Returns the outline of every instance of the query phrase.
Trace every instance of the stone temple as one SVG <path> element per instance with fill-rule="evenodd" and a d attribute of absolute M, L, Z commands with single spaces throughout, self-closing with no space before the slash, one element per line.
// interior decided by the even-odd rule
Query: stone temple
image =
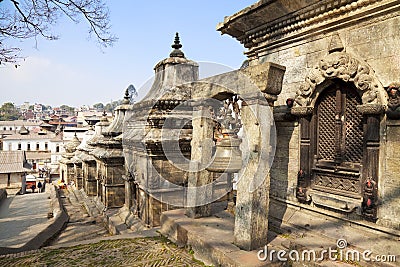
<path fill-rule="evenodd" d="M 234 215 L 234 244 L 245 250 L 253 250 L 266 244 L 269 218 L 283 220 L 291 209 L 303 210 L 316 216 L 329 216 L 341 222 L 357 225 L 361 229 L 374 229 L 396 237 L 400 228 L 400 202 L 399 155 L 396 151 L 400 148 L 400 55 L 400 7 L 398 1 L 390 0 L 290 0 L 262 0 L 226 18 L 216 28 L 223 34 L 228 34 L 244 45 L 248 59 L 240 69 L 199 80 L 197 63 L 186 58 L 177 33 L 170 56 L 156 64 L 154 82 L 146 97 L 136 103 L 130 103 L 127 94 L 122 105 L 116 108 L 113 122 L 109 126 L 106 120 L 99 122 L 91 136 L 81 144 L 70 144 L 62 163 L 66 181 L 74 181 L 75 186 L 95 201 L 102 210 L 118 212 L 128 226 L 138 219 L 149 228 L 163 224 L 162 213 L 182 208 L 190 219 L 210 216 L 219 209 L 228 207 Z"/>

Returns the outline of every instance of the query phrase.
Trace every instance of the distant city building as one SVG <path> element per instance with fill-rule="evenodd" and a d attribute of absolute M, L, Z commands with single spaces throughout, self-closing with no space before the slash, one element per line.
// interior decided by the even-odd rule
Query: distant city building
<path fill-rule="evenodd" d="M 75 110 L 78 112 L 81 111 L 90 111 L 91 109 L 88 105 L 84 105 L 79 108 Z"/>
<path fill-rule="evenodd" d="M 31 120 L 26 120 L 4 121 L 0 121 L 0 135 L 5 134 L 5 132 L 9 132 L 7 133 L 10 134 L 14 131 L 19 131 L 21 128 L 23 126 L 30 131 L 34 130 L 38 130 L 40 129 L 40 125 L 42 121 L 34 119 L 29 119 Z"/>
<path fill-rule="evenodd" d="M 34 114 L 33 110 L 29 109 L 27 111 L 23 112 L 21 112 L 21 116 L 22 115 L 24 120 L 29 120 L 36 119 L 35 112 Z"/>
<path fill-rule="evenodd" d="M 41 104 L 36 104 L 35 102 L 34 108 L 34 112 L 37 113 L 41 113 L 43 110 L 43 105 Z"/>
<path fill-rule="evenodd" d="M 57 174 L 58 168 L 58 162 L 61 156 L 61 153 L 64 151 L 62 133 L 57 135 L 54 133 L 44 130 L 34 131 L 30 131 L 23 125 L 18 131 L 10 135 L 6 135 L 2 140 L 3 151 L 26 151 L 26 160 L 32 165 L 32 169 L 38 172 L 47 169 L 53 174 Z"/>
<path fill-rule="evenodd" d="M 21 112 L 27 112 L 29 110 L 30 104 L 29 102 L 24 102 L 24 103 L 19 106 L 21 107 L 19 107 Z"/>
<path fill-rule="evenodd" d="M 24 176 L 31 170 L 31 165 L 28 164 L 25 153 L 22 151 L 0 151 L 0 188 L 13 187 L 21 187 Z"/>

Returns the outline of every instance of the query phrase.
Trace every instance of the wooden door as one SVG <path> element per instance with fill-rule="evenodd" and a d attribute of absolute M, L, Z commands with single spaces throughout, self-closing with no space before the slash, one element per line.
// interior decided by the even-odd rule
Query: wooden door
<path fill-rule="evenodd" d="M 356 106 L 361 104 L 361 98 L 354 87 L 349 84 L 340 82 L 333 84 L 322 92 L 317 100 L 316 107 L 312 119 L 312 123 L 311 140 L 314 140 L 311 151 L 311 185 L 312 189 L 355 198 L 361 197 L 362 193 L 362 167 L 364 144 L 364 119 L 362 114 L 356 110 Z"/>

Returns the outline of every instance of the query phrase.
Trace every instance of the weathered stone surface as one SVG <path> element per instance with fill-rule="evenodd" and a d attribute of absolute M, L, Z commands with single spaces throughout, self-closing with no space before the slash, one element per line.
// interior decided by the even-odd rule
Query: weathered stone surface
<path fill-rule="evenodd" d="M 198 79 L 198 63 L 185 58 L 177 35 L 173 46 L 173 50 L 169 57 L 156 64 L 155 68 L 155 78 L 149 93 L 139 102 L 135 103 L 129 112 L 125 121 L 124 140 L 124 152 L 126 159 L 126 169 L 127 173 L 125 191 L 129 196 L 125 197 L 125 205 L 132 206 L 128 209 L 133 212 L 132 216 L 138 216 L 147 226 L 158 226 L 160 222 L 159 216 L 163 211 L 183 206 L 186 202 L 185 195 L 188 182 L 188 175 L 189 167 L 187 162 L 191 154 L 190 144 L 192 129 L 191 130 L 192 108 L 189 103 L 193 93 L 190 84 Z"/>
<path fill-rule="evenodd" d="M 393 0 L 378 1 L 374 0 L 344 1 L 291 1 L 280 0 L 276 1 L 261 1 L 225 19 L 223 23 L 218 25 L 217 29 L 238 39 L 247 49 L 250 67 L 268 61 L 285 66 L 286 70 L 281 93 L 274 105 L 284 106 L 287 99 L 303 94 L 304 98 L 299 100 L 296 106 L 291 109 L 292 114 L 302 117 L 313 116 L 315 100 L 329 82 L 338 79 L 355 85 L 364 105 L 357 106 L 357 111 L 361 112 L 365 117 L 380 113 L 380 141 L 370 140 L 368 151 L 363 152 L 373 159 L 378 158 L 377 150 L 379 149 L 379 170 L 364 170 L 364 175 L 377 177 L 379 199 L 378 224 L 398 229 L 400 197 L 397 191 L 400 170 L 397 165 L 400 135 L 398 124 L 387 120 L 383 114 L 388 103 L 386 89 L 392 82 L 397 81 L 400 68 L 400 60 L 398 53 L 400 46 L 400 36 L 398 30 L 400 13 L 397 2 Z M 290 138 L 277 122 L 278 139 L 276 156 L 271 172 L 271 194 L 278 197 L 290 199 L 295 193 L 294 187 L 297 183 L 297 174 L 301 161 L 300 157 L 299 126 Z M 347 54 L 351 62 L 348 68 L 342 65 L 341 56 Z M 305 146 L 315 138 L 311 132 L 311 138 L 306 133 L 303 141 Z M 371 138 L 369 130 L 367 138 Z"/>
<path fill-rule="evenodd" d="M 268 214 L 270 185 L 269 162 L 271 139 L 271 127 L 273 127 L 273 118 L 268 119 L 269 113 L 272 118 L 272 113 L 269 107 L 260 103 L 249 104 L 242 107 L 241 118 L 246 133 L 245 138 L 247 144 L 241 147 L 244 154 L 246 165 L 239 173 L 240 178 L 237 184 L 237 193 L 235 217 L 235 226 L 234 230 L 235 244 L 239 247 L 246 250 L 253 250 L 263 245 L 267 239 L 268 229 Z M 257 122 L 265 126 L 260 129 L 257 124 Z M 266 121 L 257 121 L 263 116 Z"/>
<path fill-rule="evenodd" d="M 334 17 L 333 14 L 326 11 L 329 19 L 335 22 L 339 29 L 338 31 L 341 38 L 346 47 L 346 52 L 356 55 L 369 63 L 374 70 L 380 82 L 385 86 L 397 79 L 394 70 L 399 68 L 399 60 L 397 54 L 399 47 L 399 37 L 395 29 L 399 26 L 399 19 L 396 15 L 398 11 L 392 9 L 390 4 L 394 1 L 387 1 L 386 12 L 377 13 L 376 17 L 362 24 L 354 22 L 340 28 L 341 23 L 343 23 L 354 15 L 362 13 L 363 9 L 369 9 L 371 13 L 375 14 L 373 10 L 378 9 L 378 4 L 373 1 L 368 1 L 360 5 L 357 3 L 351 16 L 344 17 Z M 287 43 L 284 38 L 274 40 L 274 46 L 267 46 L 268 42 L 258 43 L 253 43 L 254 48 L 249 56 L 253 59 L 253 54 L 260 54 L 253 60 L 261 62 L 268 61 L 274 62 L 287 67 L 282 90 L 282 95 L 286 95 L 290 91 L 293 97 L 297 89 L 293 89 L 289 86 L 302 77 L 305 77 L 310 69 L 317 65 L 319 60 L 328 53 L 327 49 L 331 38 L 331 34 L 304 34 L 301 38 L 295 39 L 291 38 L 291 42 Z M 268 14 L 263 17 L 253 14 L 260 19 L 243 24 L 249 29 L 261 24 L 270 18 L 277 15 L 270 9 L 266 9 L 258 12 L 267 12 Z M 223 32 L 231 34 L 230 30 L 237 26 L 235 21 L 243 19 L 236 15 L 226 20 L 219 28 Z M 293 63 L 297 57 L 308 56 L 302 67 Z M 311 23 L 306 25 L 311 29 L 322 27 L 329 23 L 325 19 L 324 23 L 315 24 Z M 297 19 L 297 16 L 294 21 L 304 19 L 307 15 L 308 10 L 300 11 Z M 296 15 L 289 13 L 282 14 L 283 21 L 286 17 L 289 24 L 294 22 L 289 18 Z M 273 5 L 281 5 L 287 7 L 287 3 L 283 1 L 278 1 Z M 282 106 L 286 99 L 279 98 L 277 104 Z M 350 7 L 345 9 L 339 12 L 349 12 L 354 8 Z M 263 3 L 252 7 L 256 9 L 266 4 Z M 318 9 L 318 12 L 323 13 L 326 9 Z M 248 10 L 242 10 L 243 14 L 247 14 Z M 245 30 L 239 35 L 246 35 Z M 344 3 L 338 3 L 338 5 L 347 5 Z M 299 14 L 306 12 L 303 17 Z M 298 34 L 294 30 L 292 35 Z M 312 4 L 308 3 L 311 10 Z M 304 2 L 302 1 L 296 1 L 296 3 Z M 315 16 L 316 21 L 320 19 Z M 288 27 L 290 33 L 292 28 Z M 321 2 L 321 6 L 326 5 Z M 262 32 L 259 37 L 263 37 Z M 265 35 L 267 39 L 270 35 Z"/>
<path fill-rule="evenodd" d="M 214 124 L 211 118 L 210 110 L 208 106 L 200 106 L 195 108 L 193 116 L 195 118 L 192 122 L 193 130 L 193 137 L 191 142 L 192 150 L 190 171 L 188 183 L 188 192 L 187 203 L 189 207 L 188 210 L 188 215 L 193 218 L 196 218 L 206 216 L 210 216 L 211 214 L 212 191 L 212 174 L 203 168 L 207 166 L 211 163 L 213 142 L 211 138 L 213 137 L 214 127 L 213 129 Z"/>
<path fill-rule="evenodd" d="M 386 129 L 386 142 L 384 142 L 386 150 L 386 155 L 383 156 L 384 160 L 383 164 L 384 168 L 380 181 L 379 190 L 380 188 L 380 196 L 382 200 L 382 204 L 378 210 L 379 216 L 378 223 L 388 227 L 392 227 L 396 229 L 400 229 L 400 181 L 399 177 L 400 169 L 399 161 L 400 157 L 398 152 L 400 148 L 400 124 L 397 122 L 391 122 Z"/>
<path fill-rule="evenodd" d="M 277 133 L 277 146 L 274 161 L 270 171 L 271 179 L 271 187 L 270 191 L 272 196 L 274 196 L 285 199 L 286 198 L 294 198 L 294 188 L 297 183 L 297 171 L 299 168 L 299 128 L 297 124 L 293 123 L 290 125 L 283 123 L 276 123 Z"/>

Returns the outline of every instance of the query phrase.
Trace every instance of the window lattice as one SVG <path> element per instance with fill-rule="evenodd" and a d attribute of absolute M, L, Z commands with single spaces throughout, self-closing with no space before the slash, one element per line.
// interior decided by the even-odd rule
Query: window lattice
<path fill-rule="evenodd" d="M 348 90 L 346 96 L 346 104 L 345 115 L 346 113 L 345 130 L 346 134 L 345 139 L 345 151 L 344 160 L 350 162 L 361 162 L 362 158 L 363 144 L 363 121 L 362 114 L 356 110 L 356 106 L 361 103 L 361 99 L 359 95 L 353 90 Z"/>
<path fill-rule="evenodd" d="M 335 156 L 335 121 L 336 99 L 336 94 L 335 90 L 329 90 L 322 95 L 318 108 L 318 158 L 326 160 L 334 160 Z"/>

